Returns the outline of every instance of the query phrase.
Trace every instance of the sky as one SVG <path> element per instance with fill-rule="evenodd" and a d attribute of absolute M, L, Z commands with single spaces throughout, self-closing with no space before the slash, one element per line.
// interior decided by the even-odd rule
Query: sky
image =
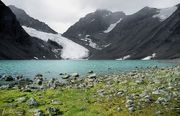
<path fill-rule="evenodd" d="M 7 5 L 13 5 L 26 11 L 26 13 L 30 15 L 32 17 L 46 23 L 47 24 L 56 31 L 60 33 L 64 32 L 72 25 L 87 14 L 91 12 L 93 12 L 98 9 L 107 9 L 113 11 L 122 11 L 126 13 L 127 14 L 132 14 L 136 12 L 146 6 L 157 8 L 165 8 L 173 6 L 179 3 L 180 3 L 180 0 L 1 0 Z"/>

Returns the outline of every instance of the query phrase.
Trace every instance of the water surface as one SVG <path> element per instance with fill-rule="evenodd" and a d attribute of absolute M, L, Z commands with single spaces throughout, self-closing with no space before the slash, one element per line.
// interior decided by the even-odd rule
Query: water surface
<path fill-rule="evenodd" d="M 139 60 L 129 61 L 130 60 L 125 61 L 105 60 L 82 60 L 77 61 L 65 60 L 4 60 L 0 61 L 0 75 L 8 74 L 11 75 L 15 76 L 19 75 L 23 75 L 26 77 L 31 78 L 35 76 L 37 74 L 43 74 L 46 78 L 59 77 L 57 76 L 61 73 L 66 73 L 70 74 L 76 72 L 82 75 L 86 74 L 88 71 L 92 70 L 98 74 L 105 74 L 118 73 L 124 71 L 131 71 L 138 67 L 139 68 L 145 68 L 153 66 L 164 67 L 170 66 L 171 64 L 166 61 L 152 61 L 154 60 L 146 61 Z"/>

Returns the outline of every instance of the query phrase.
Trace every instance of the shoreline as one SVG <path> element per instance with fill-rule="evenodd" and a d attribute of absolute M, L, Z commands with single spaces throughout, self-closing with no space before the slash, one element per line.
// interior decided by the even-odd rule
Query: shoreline
<path fill-rule="evenodd" d="M 29 116 L 32 116 L 36 114 L 45 115 L 63 115 L 68 116 L 72 114 L 76 116 L 90 115 L 128 115 L 140 115 L 144 116 L 148 114 L 155 115 L 171 115 L 171 116 L 180 114 L 180 107 L 179 103 L 180 97 L 180 90 L 179 86 L 180 80 L 180 69 L 179 65 L 174 67 L 162 68 L 155 67 L 144 70 L 133 71 L 119 74 L 103 75 L 97 75 L 91 70 L 85 77 L 87 78 L 78 78 L 81 76 L 77 73 L 70 75 L 66 74 L 62 74 L 63 79 L 67 81 L 67 83 L 62 83 L 55 79 L 45 80 L 41 74 L 37 74 L 33 80 L 26 80 L 22 77 L 19 77 L 19 81 L 16 85 L 0 86 L 0 114 L 7 115 L 17 114 L 21 114 Z"/>

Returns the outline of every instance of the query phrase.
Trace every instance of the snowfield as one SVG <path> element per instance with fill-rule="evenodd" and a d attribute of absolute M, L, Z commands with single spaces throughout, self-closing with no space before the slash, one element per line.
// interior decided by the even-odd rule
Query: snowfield
<path fill-rule="evenodd" d="M 61 56 L 63 59 L 75 59 L 75 60 L 87 58 L 89 55 L 89 50 L 70 40 L 66 38 L 61 36 L 61 34 L 55 34 L 47 33 L 39 31 L 38 31 L 35 29 L 24 26 L 22 26 L 27 33 L 31 36 L 36 37 L 43 40 L 44 41 L 48 41 L 48 39 L 49 39 L 56 42 L 62 46 L 63 47 L 62 51 Z"/>
<path fill-rule="evenodd" d="M 170 16 L 179 8 L 175 6 L 173 7 L 168 8 L 160 9 L 158 14 L 154 15 L 153 18 L 159 18 L 161 22 L 162 21 L 163 21 L 170 17 Z"/>
<path fill-rule="evenodd" d="M 150 60 L 156 57 L 157 55 L 158 54 L 154 53 L 150 56 L 148 56 L 142 59 L 143 60 Z"/>
<path fill-rule="evenodd" d="M 132 55 L 126 55 L 128 56 L 124 56 L 123 58 L 115 59 L 118 60 L 126 60 L 132 57 L 130 56 Z"/>
<path fill-rule="evenodd" d="M 121 22 L 122 18 L 120 20 L 115 23 L 110 25 L 107 30 L 104 31 L 104 33 L 108 33 L 112 31 L 116 26 L 117 24 Z"/>

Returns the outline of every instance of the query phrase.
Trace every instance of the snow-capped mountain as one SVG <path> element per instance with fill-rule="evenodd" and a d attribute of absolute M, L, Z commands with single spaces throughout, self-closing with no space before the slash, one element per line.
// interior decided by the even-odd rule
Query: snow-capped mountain
<path fill-rule="evenodd" d="M 8 6 L 16 16 L 17 20 L 19 21 L 22 26 L 25 26 L 33 28 L 37 30 L 49 33 L 57 34 L 57 32 L 55 31 L 46 24 L 45 23 L 33 18 L 27 14 L 24 10 L 18 8 L 12 5 Z"/>
<path fill-rule="evenodd" d="M 48 42 L 48 40 L 51 40 L 57 43 L 62 46 L 62 49 L 55 49 L 52 51 L 56 54 L 58 54 L 58 52 L 56 51 L 60 50 L 61 52 L 61 57 L 64 59 L 83 59 L 88 58 L 89 52 L 89 50 L 66 38 L 62 36 L 60 35 L 62 34 L 53 34 L 40 31 L 37 30 L 29 27 L 23 26 L 24 29 L 30 36 L 39 38 L 43 40 L 44 41 Z"/>
<path fill-rule="evenodd" d="M 53 44 L 54 46 L 53 42 L 55 42 L 61 47 L 54 48 L 50 50 L 55 54 L 55 58 L 59 58 L 59 56 L 63 59 L 84 59 L 88 58 L 89 52 L 89 50 L 82 46 L 62 36 L 60 35 L 62 34 L 58 34 L 47 25 L 44 23 L 31 17 L 24 11 L 14 6 L 9 6 L 13 12 L 16 16 L 18 20 L 21 24 L 23 28 L 30 36 L 38 38 L 45 42 L 49 44 Z M 40 58 L 36 57 L 34 58 L 38 59 Z M 42 47 L 44 47 L 43 44 Z"/>
<path fill-rule="evenodd" d="M 16 17 L 13 13 L 5 4 L 0 1 L 0 59 L 60 59 L 61 57 L 59 56 L 55 57 L 56 54 L 53 51 L 52 53 L 52 49 L 57 49 L 61 47 L 59 46 L 53 46 L 55 45 L 50 42 L 48 43 L 36 38 L 32 37 L 29 36 L 23 29 L 20 25 L 16 18 Z"/>
<path fill-rule="evenodd" d="M 108 25 L 104 26 L 100 25 L 103 23 L 97 23 L 94 26 L 90 21 L 90 19 L 96 19 L 94 17 L 97 11 L 89 14 L 71 27 L 66 31 L 63 35 L 80 44 L 86 47 L 90 50 L 91 54 L 90 59 L 116 59 L 120 60 L 129 59 L 141 59 L 145 60 L 150 59 L 170 59 L 179 58 L 180 56 L 180 9 L 179 5 L 168 8 L 160 9 L 146 7 L 135 13 L 131 15 L 122 15 Z M 88 43 L 93 42 L 98 46 L 96 49 L 90 49 L 90 48 L 94 48 Z M 101 17 L 106 16 L 108 12 L 101 15 Z M 85 31 L 87 27 L 89 31 Z M 109 11 L 109 14 L 113 13 Z M 83 43 L 84 39 L 86 43 Z M 93 25 L 93 28 L 90 27 Z M 86 39 L 88 36 L 88 40 Z"/>

